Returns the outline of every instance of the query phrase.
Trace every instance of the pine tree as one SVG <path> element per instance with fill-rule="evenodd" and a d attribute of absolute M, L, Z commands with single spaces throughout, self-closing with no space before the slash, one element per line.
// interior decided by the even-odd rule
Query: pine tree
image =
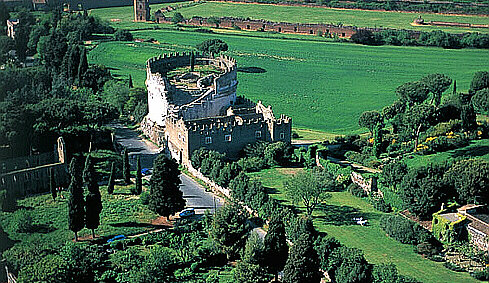
<path fill-rule="evenodd" d="M 164 155 L 159 155 L 154 162 L 153 174 L 150 181 L 150 192 L 149 203 L 148 205 L 150 209 L 158 214 L 167 218 L 171 215 L 183 209 L 185 206 L 186 201 L 183 197 L 183 193 L 179 188 L 181 181 L 179 177 L 180 171 L 175 160 L 169 158 Z"/>
<path fill-rule="evenodd" d="M 95 238 L 94 230 L 100 225 L 100 214 L 102 207 L 101 197 L 93 163 L 89 154 L 86 159 L 85 168 L 83 174 L 83 179 L 87 186 L 88 192 L 85 201 L 85 227 L 92 230 L 92 238 Z"/>
<path fill-rule="evenodd" d="M 55 182 L 54 168 L 50 168 L 49 172 L 50 176 L 49 185 L 50 183 L 50 189 L 52 196 L 53 200 L 56 200 L 57 194 L 57 192 Z"/>
<path fill-rule="evenodd" d="M 313 240 L 310 234 L 306 233 L 301 235 L 296 243 L 292 247 L 285 266 L 283 281 L 285 283 L 309 283 L 320 282 L 321 278 L 321 275 L 319 271 L 319 261 L 318 256 L 313 246 Z"/>
<path fill-rule="evenodd" d="M 113 194 L 115 182 L 115 165 L 113 161 L 111 165 L 111 170 L 110 174 L 107 188 L 107 192 L 110 194 Z"/>
<path fill-rule="evenodd" d="M 128 87 L 132 89 L 133 88 L 134 88 L 132 77 L 133 76 L 129 75 L 129 80 Z"/>
<path fill-rule="evenodd" d="M 141 173 L 142 168 L 141 167 L 140 156 L 138 156 L 137 159 L 137 164 L 136 181 L 136 188 L 135 192 L 138 196 L 139 195 L 142 193 L 142 171 Z"/>
<path fill-rule="evenodd" d="M 123 178 L 125 183 L 128 184 L 131 182 L 130 179 L 131 175 L 130 174 L 130 166 L 129 161 L 128 152 L 126 148 L 124 148 L 123 153 Z"/>
<path fill-rule="evenodd" d="M 84 228 L 85 212 L 85 202 L 83 196 L 83 184 L 81 171 L 76 156 L 71 160 L 70 166 L 71 182 L 69 186 L 70 196 L 68 204 L 69 208 L 69 229 L 75 233 L 75 241 L 79 240 L 78 239 L 77 234 L 80 230 Z"/>
<path fill-rule="evenodd" d="M 275 278 L 275 281 L 277 281 L 277 275 L 279 271 L 283 270 L 284 266 L 285 266 L 288 254 L 288 246 L 286 241 L 285 228 L 283 221 L 277 215 L 273 215 L 271 219 L 269 225 L 269 229 L 264 239 L 265 250 L 264 255 L 265 255 L 264 262 L 270 272 L 274 274 Z"/>
<path fill-rule="evenodd" d="M 87 57 L 86 48 L 82 47 L 81 49 L 82 49 L 79 61 L 78 69 L 77 73 L 78 79 L 78 84 L 81 85 L 82 85 L 83 79 L 83 77 L 88 69 L 88 64 Z"/>

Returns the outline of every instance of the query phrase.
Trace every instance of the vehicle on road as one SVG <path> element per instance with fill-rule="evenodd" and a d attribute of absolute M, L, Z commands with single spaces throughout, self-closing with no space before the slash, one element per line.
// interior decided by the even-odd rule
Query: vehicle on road
<path fill-rule="evenodd" d="M 178 215 L 182 218 L 185 218 L 195 215 L 195 211 L 194 208 L 189 208 L 184 210 Z"/>
<path fill-rule="evenodd" d="M 110 243 L 115 241 L 122 240 L 126 239 L 125 235 L 118 235 L 114 237 L 108 240 L 107 239 L 107 243 Z"/>
<path fill-rule="evenodd" d="M 147 168 L 143 168 L 142 170 L 141 168 L 141 174 L 144 176 L 151 175 L 152 172 L 151 169 Z"/>

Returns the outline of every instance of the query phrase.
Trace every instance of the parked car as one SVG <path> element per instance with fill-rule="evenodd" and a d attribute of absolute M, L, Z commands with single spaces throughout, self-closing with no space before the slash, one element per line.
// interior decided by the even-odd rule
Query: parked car
<path fill-rule="evenodd" d="M 118 235 L 114 237 L 108 240 L 107 239 L 107 243 L 110 243 L 115 241 L 122 240 L 126 239 L 125 235 Z"/>
<path fill-rule="evenodd" d="M 182 218 L 190 217 L 191 216 L 195 215 L 195 211 L 194 208 L 189 208 L 187 209 L 186 209 L 181 212 L 180 212 L 179 216 Z"/>
<path fill-rule="evenodd" d="M 150 175 L 152 173 L 151 169 L 147 168 L 143 168 L 142 170 L 141 168 L 141 174 L 144 176 Z"/>

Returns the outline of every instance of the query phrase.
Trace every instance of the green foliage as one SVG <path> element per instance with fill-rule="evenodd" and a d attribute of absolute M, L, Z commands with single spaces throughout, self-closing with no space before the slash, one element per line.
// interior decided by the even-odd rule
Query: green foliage
<path fill-rule="evenodd" d="M 113 194 L 115 183 L 115 177 L 116 179 L 115 172 L 115 165 L 113 161 L 111 164 L 111 169 L 108 183 L 107 187 L 107 191 L 109 194 Z"/>
<path fill-rule="evenodd" d="M 473 78 L 471 82 L 469 91 L 472 93 L 476 93 L 478 91 L 487 88 L 489 88 L 489 72 L 485 71 L 479 71 L 475 73 Z"/>
<path fill-rule="evenodd" d="M 320 282 L 321 276 L 319 269 L 319 263 L 318 256 L 313 246 L 313 241 L 312 236 L 306 233 L 301 235 L 291 248 L 290 253 L 284 268 L 284 274 L 283 281 L 284 283 L 307 282 Z"/>
<path fill-rule="evenodd" d="M 266 272 L 264 268 L 257 264 L 250 263 L 246 261 L 238 261 L 237 265 L 232 271 L 234 282 L 243 283 L 263 283 L 270 282 L 270 276 Z"/>
<path fill-rule="evenodd" d="M 94 233 L 94 229 L 97 229 L 100 224 L 100 214 L 102 210 L 102 206 L 101 195 L 99 189 L 98 182 L 95 173 L 94 167 L 91 156 L 87 155 L 83 177 L 85 183 L 87 184 L 88 192 L 85 199 L 85 227 L 92 230 L 92 237 L 95 237 Z"/>
<path fill-rule="evenodd" d="M 238 255 L 240 250 L 244 247 L 248 233 L 250 228 L 247 222 L 246 212 L 234 205 L 228 204 L 218 210 L 213 216 L 210 231 L 210 236 L 223 252 L 226 253 L 229 259 L 235 258 Z"/>
<path fill-rule="evenodd" d="M 171 19 L 171 20 L 173 24 L 181 23 L 181 22 L 185 21 L 185 19 L 182 15 L 181 13 L 177 12 L 175 13 L 174 13 Z"/>
<path fill-rule="evenodd" d="M 150 198 L 148 207 L 155 212 L 162 216 L 167 217 L 183 209 L 185 206 L 186 201 L 183 197 L 183 193 L 179 188 L 181 181 L 179 177 L 180 171 L 175 160 L 169 158 L 164 155 L 160 155 L 154 160 L 153 173 L 150 182 Z"/>
<path fill-rule="evenodd" d="M 118 110 L 120 115 L 124 115 L 128 113 L 125 108 L 125 106 L 128 101 L 130 97 L 130 93 L 129 88 L 125 82 L 121 81 L 117 81 L 113 80 L 106 83 L 103 87 L 103 89 L 100 95 L 106 100 L 108 104 L 112 106 Z"/>
<path fill-rule="evenodd" d="M 114 34 L 114 40 L 119 41 L 131 41 L 133 40 L 133 36 L 132 33 L 127 30 L 122 29 L 118 29 Z"/>
<path fill-rule="evenodd" d="M 425 101 L 427 98 L 430 90 L 427 85 L 421 82 L 409 82 L 401 85 L 396 89 L 396 93 L 398 96 L 400 101 L 406 103 L 411 106 L 415 104 L 419 104 Z"/>
<path fill-rule="evenodd" d="M 471 99 L 472 103 L 476 109 L 480 112 L 486 113 L 489 112 L 489 88 L 488 88 L 477 91 L 475 94 Z"/>
<path fill-rule="evenodd" d="M 329 262 L 329 257 L 333 251 L 337 248 L 342 246 L 340 242 L 334 238 L 329 236 L 321 236 L 316 240 L 315 244 L 315 248 L 319 258 L 320 264 L 320 268 L 323 270 L 327 270 L 330 265 Z"/>
<path fill-rule="evenodd" d="M 174 282 L 175 279 L 173 271 L 174 271 L 175 259 L 173 254 L 171 250 L 167 248 L 156 245 L 156 246 L 150 248 L 147 256 L 145 256 L 141 266 L 139 270 L 130 275 L 130 282 Z"/>
<path fill-rule="evenodd" d="M 433 96 L 432 99 L 432 103 L 437 106 L 440 104 L 443 92 L 445 92 L 451 84 L 453 79 L 443 74 L 434 73 L 436 74 L 431 74 L 424 77 L 421 80 L 429 89 Z"/>
<path fill-rule="evenodd" d="M 142 174 L 141 169 L 142 171 L 140 157 L 138 154 L 137 160 L 136 175 L 136 179 L 135 194 L 140 195 L 142 191 Z"/>
<path fill-rule="evenodd" d="M 149 203 L 150 196 L 149 192 L 146 191 L 144 192 L 140 195 L 140 200 L 143 205 L 148 205 Z"/>
<path fill-rule="evenodd" d="M 383 230 L 391 237 L 402 243 L 416 245 L 420 243 L 424 242 L 428 240 L 432 237 L 429 232 L 422 227 L 418 224 L 401 216 L 385 214 L 381 217 L 380 221 L 380 225 Z"/>
<path fill-rule="evenodd" d="M 219 39 L 209 39 L 202 42 L 196 46 L 197 49 L 204 52 L 215 54 L 219 54 L 220 52 L 227 51 L 228 49 L 228 45 L 223 40 Z"/>
<path fill-rule="evenodd" d="M 329 257 L 328 262 L 329 265 L 327 270 L 331 278 L 337 282 L 369 282 L 371 277 L 371 266 L 365 259 L 363 254 L 360 250 L 353 248 L 346 247 L 342 246 L 337 248 L 332 251 Z"/>
<path fill-rule="evenodd" d="M 291 200 L 295 203 L 301 203 L 305 206 L 307 215 L 311 216 L 316 206 L 327 200 L 331 196 L 327 193 L 330 191 L 334 191 L 335 185 L 330 175 L 325 170 L 315 169 L 310 171 L 300 172 L 286 181 L 285 186 L 286 193 Z"/>
<path fill-rule="evenodd" d="M 349 192 L 353 195 L 357 197 L 366 197 L 367 195 L 367 193 L 358 185 L 354 183 L 351 183 L 347 188 L 348 192 Z"/>
<path fill-rule="evenodd" d="M 127 148 L 124 148 L 122 154 L 122 169 L 123 179 L 126 184 L 128 184 L 132 181 L 130 181 L 131 176 L 130 171 L 130 167 L 128 153 Z"/>
<path fill-rule="evenodd" d="M 213 17 L 209 17 L 207 20 L 208 23 L 210 24 L 214 24 L 216 28 L 218 28 L 221 22 L 219 18 L 212 16 Z"/>
<path fill-rule="evenodd" d="M 274 214 L 269 222 L 269 228 L 267 233 L 264 239 L 264 264 L 271 273 L 276 275 L 280 271 L 284 269 L 288 255 L 289 248 L 287 242 L 286 243 L 285 227 L 283 222 L 279 215 Z"/>
<path fill-rule="evenodd" d="M 28 210 L 22 209 L 20 209 L 15 212 L 10 224 L 10 229 L 18 233 L 27 233 L 32 232 L 34 227 L 33 222 L 33 220 L 31 214 Z"/>
<path fill-rule="evenodd" d="M 466 160 L 461 160 L 454 163 L 448 170 L 445 175 L 445 180 L 455 188 L 456 188 L 458 199 L 464 203 L 473 203 L 479 201 L 483 203 L 489 203 L 488 191 L 489 187 L 489 164 L 487 161 L 479 159 L 468 159 Z"/>
<path fill-rule="evenodd" d="M 53 200 L 56 200 L 57 194 L 56 180 L 55 179 L 54 169 L 51 168 L 49 171 L 49 180 L 50 190 Z"/>
<path fill-rule="evenodd" d="M 74 157 L 70 164 L 70 168 L 71 182 L 68 189 L 70 193 L 69 200 L 69 229 L 75 233 L 75 240 L 77 240 L 77 234 L 85 225 L 85 202 L 83 194 L 83 183 L 81 173 L 80 166 L 76 157 Z"/>

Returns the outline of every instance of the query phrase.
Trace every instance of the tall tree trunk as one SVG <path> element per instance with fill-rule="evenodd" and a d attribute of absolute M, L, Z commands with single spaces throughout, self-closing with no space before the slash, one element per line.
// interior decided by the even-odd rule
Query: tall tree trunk
<path fill-rule="evenodd" d="M 75 242 L 79 241 L 78 240 L 77 232 L 75 232 Z"/>
<path fill-rule="evenodd" d="M 96 238 L 95 237 L 94 229 L 90 229 L 92 230 L 92 239 Z"/>

